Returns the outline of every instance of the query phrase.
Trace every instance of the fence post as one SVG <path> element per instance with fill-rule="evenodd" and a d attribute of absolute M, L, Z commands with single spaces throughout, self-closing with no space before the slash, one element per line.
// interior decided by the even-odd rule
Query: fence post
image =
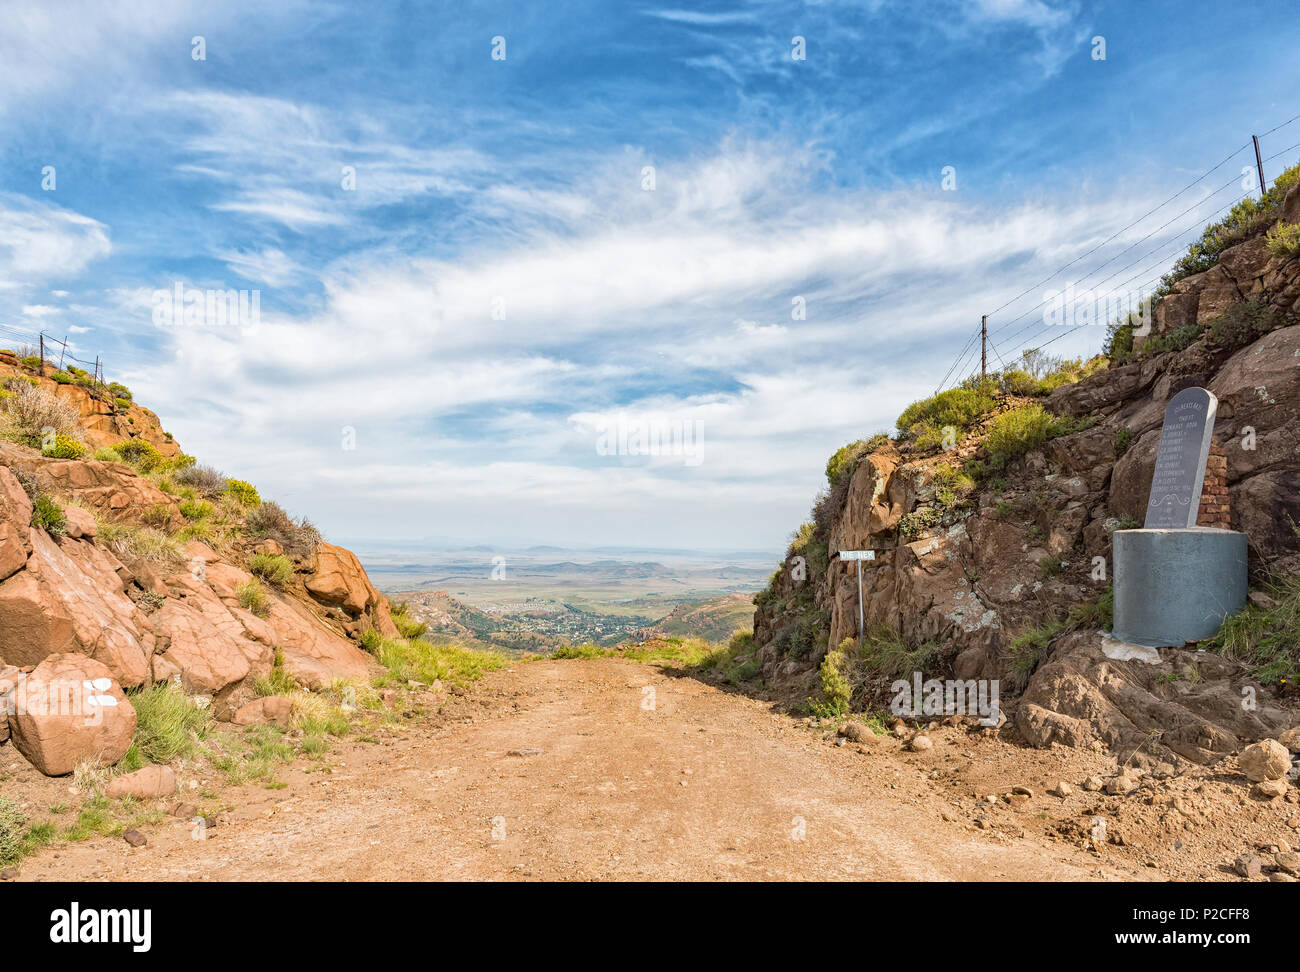
<path fill-rule="evenodd" d="M 1264 174 L 1262 166 L 1261 155 L 1258 136 L 1252 135 L 1252 137 L 1257 165 L 1257 169 L 1261 192 L 1261 199 L 1267 193 Z"/>
<path fill-rule="evenodd" d="M 981 385 L 986 378 L 986 372 L 987 360 L 986 356 L 987 344 L 987 315 L 982 315 L 981 330 Z"/>
<path fill-rule="evenodd" d="M 39 335 L 40 359 L 40 376 L 44 378 L 44 347 L 43 332 Z"/>

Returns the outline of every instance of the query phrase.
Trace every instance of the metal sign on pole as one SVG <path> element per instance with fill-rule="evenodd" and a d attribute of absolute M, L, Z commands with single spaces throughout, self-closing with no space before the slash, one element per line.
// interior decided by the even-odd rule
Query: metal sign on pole
<path fill-rule="evenodd" d="M 857 561 L 858 598 L 859 606 L 859 643 L 860 653 L 863 649 L 865 636 L 863 594 L 862 579 L 862 561 L 875 561 L 875 550 L 840 550 L 839 555 L 840 561 Z"/>

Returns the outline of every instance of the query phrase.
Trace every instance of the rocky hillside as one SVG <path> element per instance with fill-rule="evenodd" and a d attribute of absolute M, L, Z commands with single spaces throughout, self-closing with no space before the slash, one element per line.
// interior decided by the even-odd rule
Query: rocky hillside
<path fill-rule="evenodd" d="M 845 447 L 827 464 L 828 486 L 766 590 L 756 597 L 755 638 L 767 683 L 815 707 L 879 709 L 894 677 L 998 679 L 1016 731 L 1033 745 L 1106 746 L 1137 763 L 1213 760 L 1300 720 L 1282 679 L 1300 676 L 1300 649 L 1280 635 L 1295 620 L 1300 564 L 1300 192 L 1292 169 L 1263 202 L 1244 205 L 1205 234 L 1167 278 L 1148 328 L 1142 318 L 1114 323 L 1106 355 L 1092 361 L 1053 361 L 1031 354 L 1024 370 L 1012 370 L 917 403 L 900 416 L 898 437 L 880 436 Z M 1110 623 L 1111 533 L 1142 520 L 1166 401 L 1192 384 L 1209 388 L 1220 399 L 1214 436 L 1220 464 L 1207 478 L 1202 523 L 1226 521 L 1249 536 L 1254 604 L 1226 642 L 1161 652 L 1157 665 L 1118 659 L 1102 645 Z M 856 571 L 834 558 L 838 549 L 876 549 L 864 572 L 867 648 L 859 655 Z M 1255 708 L 1241 705 L 1244 687 L 1256 692 Z"/>
<path fill-rule="evenodd" d="M 315 690 L 341 679 L 365 679 L 379 666 L 366 648 L 401 635 L 387 600 L 375 589 L 353 553 L 321 541 L 315 529 L 260 498 L 252 486 L 197 465 L 122 386 L 105 386 L 0 352 L 0 699 L 0 743 L 9 739 L 36 768 L 49 775 L 68 774 L 86 760 L 115 764 L 131 745 L 136 719 L 124 693 L 161 682 L 175 683 L 222 719 L 258 720 L 268 706 L 259 687 L 275 674 L 280 684 Z M 90 683 L 111 700 L 93 720 L 55 704 Z"/>

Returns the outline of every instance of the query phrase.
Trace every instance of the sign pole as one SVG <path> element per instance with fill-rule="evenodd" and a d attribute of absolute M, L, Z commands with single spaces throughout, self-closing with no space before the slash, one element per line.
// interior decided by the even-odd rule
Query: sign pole
<path fill-rule="evenodd" d="M 859 647 L 860 653 L 864 651 L 865 645 L 865 627 L 862 570 L 862 561 L 867 560 L 875 560 L 875 554 L 874 550 L 840 550 L 839 555 L 841 562 L 850 561 L 857 561 L 858 602 L 859 606 Z"/>
<path fill-rule="evenodd" d="M 859 641 L 860 657 L 864 651 L 864 612 L 863 599 L 862 576 L 862 561 L 858 559 L 857 564 L 858 598 L 859 604 Z"/>

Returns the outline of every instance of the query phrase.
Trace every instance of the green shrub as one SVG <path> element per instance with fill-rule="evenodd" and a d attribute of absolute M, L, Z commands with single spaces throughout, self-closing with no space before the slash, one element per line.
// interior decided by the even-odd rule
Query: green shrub
<path fill-rule="evenodd" d="M 251 560 L 249 569 L 252 573 L 281 588 L 290 583 L 294 575 L 294 569 L 292 563 L 287 556 L 258 553 Z"/>
<path fill-rule="evenodd" d="M 124 412 L 129 410 L 133 404 L 130 399 L 118 398 L 114 398 L 114 406 L 120 411 Z"/>
<path fill-rule="evenodd" d="M 49 377 L 57 383 L 61 385 L 64 385 L 72 383 L 73 379 L 71 375 L 63 371 L 54 371 Z"/>
<path fill-rule="evenodd" d="M 265 618 L 269 613 L 270 608 L 267 597 L 258 580 L 254 578 L 247 583 L 238 587 L 236 593 L 241 606 L 258 617 Z"/>
<path fill-rule="evenodd" d="M 361 633 L 360 642 L 362 648 L 372 653 L 377 651 L 381 646 L 383 638 L 375 628 L 370 628 Z"/>
<path fill-rule="evenodd" d="M 304 517 L 296 521 L 281 507 L 276 502 L 268 501 L 249 509 L 244 518 L 245 528 L 251 536 L 273 539 L 290 555 L 305 556 L 309 554 L 320 539 L 319 531 Z"/>
<path fill-rule="evenodd" d="M 83 457 L 87 451 L 87 447 L 83 443 L 64 434 L 56 434 L 54 443 L 50 447 L 41 449 L 43 455 L 53 458 L 66 459 L 78 459 Z"/>
<path fill-rule="evenodd" d="M 133 400 L 133 396 L 130 390 L 123 384 L 116 382 L 107 384 L 106 389 L 109 395 L 115 399 L 125 400 L 129 403 Z"/>
<path fill-rule="evenodd" d="M 153 763 L 165 763 L 181 758 L 193 757 L 197 754 L 199 742 L 205 737 L 212 721 L 211 708 L 201 708 L 180 688 L 170 683 L 155 683 L 150 687 L 126 693 L 136 712 L 137 722 L 135 745 L 145 761 Z"/>
<path fill-rule="evenodd" d="M 1233 348 L 1244 346 L 1281 324 L 1290 323 L 1286 320 L 1279 321 L 1270 307 L 1261 300 L 1237 303 L 1209 325 L 1209 341 L 1218 347 Z"/>
<path fill-rule="evenodd" d="M 1276 257 L 1289 258 L 1300 255 L 1300 224 L 1285 223 L 1279 220 L 1268 232 L 1266 238 L 1270 251 Z"/>
<path fill-rule="evenodd" d="M 24 840 L 26 833 L 27 818 L 15 801 L 6 796 L 0 796 L 0 866 L 7 866 L 17 863 L 22 856 Z"/>
<path fill-rule="evenodd" d="M 146 473 L 153 471 L 165 463 L 165 459 L 154 445 L 142 439 L 134 438 L 117 443 L 113 448 L 122 461 L 132 465 L 141 472 Z"/>
<path fill-rule="evenodd" d="M 953 426 L 960 432 L 972 426 L 986 413 L 996 407 L 996 402 L 987 387 L 977 388 L 957 388 L 948 390 L 909 405 L 898 418 L 897 427 L 900 432 L 907 434 L 915 424 L 922 423 L 938 428 L 949 425 Z"/>
<path fill-rule="evenodd" d="M 32 525 L 40 528 L 53 535 L 64 535 L 66 531 L 67 519 L 64 510 L 57 502 L 45 495 L 41 495 L 35 498 L 33 505 Z"/>
<path fill-rule="evenodd" d="M 402 636 L 409 639 L 418 637 L 428 632 L 428 624 L 414 620 L 409 616 L 407 602 L 401 602 L 389 606 L 392 620 Z"/>
<path fill-rule="evenodd" d="M 942 448 L 946 434 L 944 429 L 925 421 L 912 425 L 911 432 L 913 440 L 913 447 L 920 451 L 929 452 Z M 959 431 L 954 426 L 949 426 L 953 431 L 954 435 Z"/>
<path fill-rule="evenodd" d="M 845 638 L 836 649 L 827 652 L 820 665 L 819 670 L 821 698 L 811 701 L 810 710 L 820 718 L 833 718 L 848 714 L 851 695 L 851 686 L 844 674 L 848 652 L 853 651 L 853 639 Z"/>
<path fill-rule="evenodd" d="M 1209 269 L 1216 264 L 1222 251 L 1244 240 L 1270 221 L 1275 219 L 1288 190 L 1300 181 L 1300 165 L 1288 169 L 1276 179 L 1273 186 L 1261 197 L 1251 197 L 1238 202 L 1223 220 L 1205 227 L 1200 238 L 1189 245 L 1188 251 L 1162 279 L 1156 291 L 1157 298 L 1171 292 L 1174 284 L 1184 278 Z"/>
<path fill-rule="evenodd" d="M 255 507 L 261 502 L 256 488 L 247 482 L 235 479 L 228 479 L 225 491 L 245 507 Z"/>
<path fill-rule="evenodd" d="M 1119 430 L 1116 436 L 1115 447 L 1117 454 L 1123 454 L 1127 449 L 1131 443 L 1134 437 L 1134 431 L 1130 428 L 1126 426 Z"/>
<path fill-rule="evenodd" d="M 859 440 L 842 447 L 831 456 L 826 465 L 826 476 L 829 484 L 834 486 L 840 478 L 853 472 L 862 458 L 887 444 L 889 440 L 887 434 L 879 433 L 866 440 Z"/>
<path fill-rule="evenodd" d="M 1139 350 L 1140 356 L 1147 357 L 1169 351 L 1180 351 L 1184 350 L 1197 340 L 1206 330 L 1203 326 L 1194 321 L 1172 331 L 1150 337 Z"/>
<path fill-rule="evenodd" d="M 1014 369 L 1003 372 L 1001 376 L 1002 389 L 1008 394 L 1023 396 L 1033 396 L 1042 394 L 1043 383 L 1025 370 Z"/>
<path fill-rule="evenodd" d="M 197 466 L 193 464 L 192 457 L 184 457 L 190 461 L 187 465 L 178 467 L 173 478 L 178 485 L 191 487 L 201 496 L 210 499 L 219 498 L 227 489 L 227 480 L 225 476 L 210 466 Z"/>
<path fill-rule="evenodd" d="M 1251 677 L 1275 686 L 1283 682 L 1293 685 L 1300 681 L 1300 578 L 1283 576 L 1272 579 L 1263 585 L 1263 592 L 1273 601 L 1270 606 L 1247 605 L 1238 613 L 1227 618 L 1211 643 L 1211 647 L 1251 667 Z"/>
<path fill-rule="evenodd" d="M 181 514 L 188 520 L 195 521 L 203 519 L 211 515 L 213 511 L 213 507 L 210 503 L 200 500 L 188 500 L 181 503 L 179 507 Z"/>
<path fill-rule="evenodd" d="M 22 367 L 28 370 L 36 371 L 40 369 L 42 364 L 42 360 L 39 355 L 33 355 L 22 358 L 20 363 Z"/>
<path fill-rule="evenodd" d="M 1056 422 L 1052 415 L 1041 406 L 1035 404 L 1005 412 L 995 417 L 990 424 L 985 446 L 990 453 L 1009 460 L 1020 456 L 1051 438 L 1056 429 Z"/>
<path fill-rule="evenodd" d="M 938 522 L 940 515 L 939 511 L 933 507 L 925 506 L 904 515 L 900 519 L 898 528 L 899 536 L 904 539 L 909 540 L 917 536 Z"/>

